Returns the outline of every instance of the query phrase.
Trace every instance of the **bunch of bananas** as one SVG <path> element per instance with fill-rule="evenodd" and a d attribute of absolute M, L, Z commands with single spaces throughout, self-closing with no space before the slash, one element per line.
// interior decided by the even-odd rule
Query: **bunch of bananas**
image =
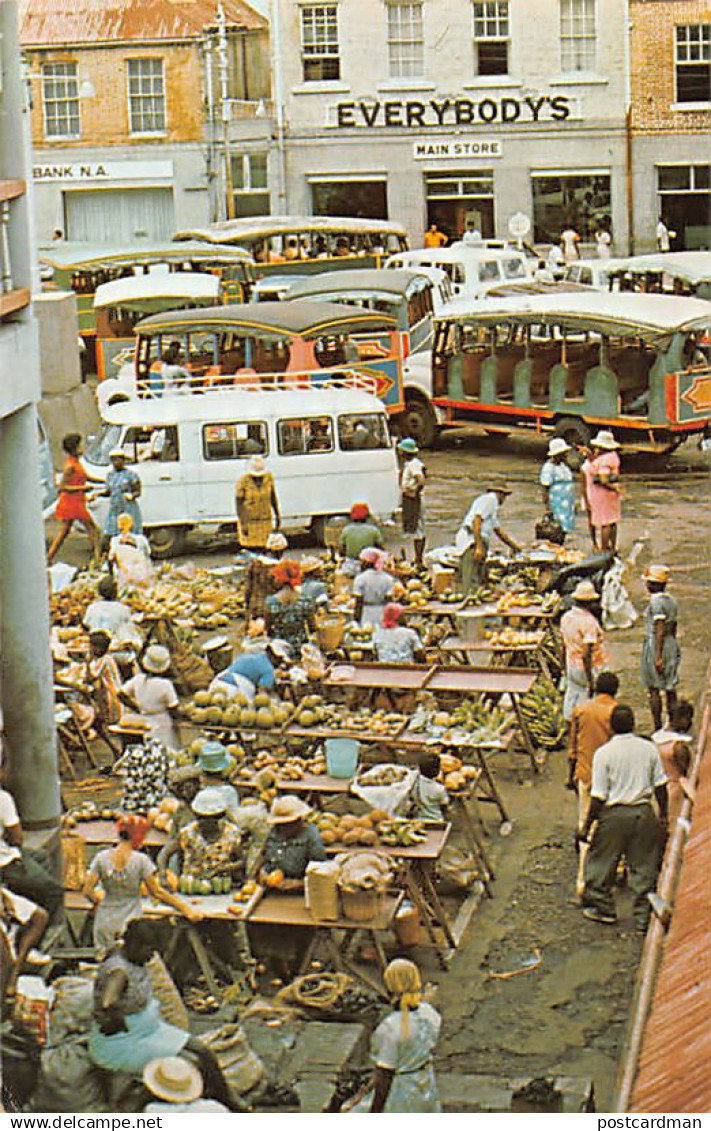
<path fill-rule="evenodd" d="M 394 819 L 391 821 L 383 822 L 379 825 L 378 832 L 380 843 L 392 847 L 409 847 L 426 842 L 427 834 L 423 821 L 402 819 Z"/>
<path fill-rule="evenodd" d="M 527 694 L 521 697 L 519 704 L 521 714 L 527 725 L 530 735 L 536 744 L 547 749 L 554 749 L 560 746 L 566 734 L 566 725 L 562 712 L 563 698 L 555 685 L 547 678 L 540 676 Z"/>

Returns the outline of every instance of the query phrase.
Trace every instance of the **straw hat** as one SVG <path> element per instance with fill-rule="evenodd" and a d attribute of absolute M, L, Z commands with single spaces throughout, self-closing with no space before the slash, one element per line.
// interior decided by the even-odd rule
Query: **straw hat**
<path fill-rule="evenodd" d="M 113 724 L 108 727 L 109 732 L 114 734 L 139 735 L 144 736 L 149 730 L 149 722 L 142 716 L 130 713 L 125 713 L 117 724 Z"/>
<path fill-rule="evenodd" d="M 654 582 L 660 584 L 666 584 L 669 579 L 669 568 L 663 565 L 653 564 L 646 568 L 643 575 L 644 580 Z"/>
<path fill-rule="evenodd" d="M 621 446 L 615 439 L 611 431 L 606 430 L 602 430 L 590 441 L 590 446 L 599 448 L 605 450 L 613 450 L 617 449 Z"/>
<path fill-rule="evenodd" d="M 199 754 L 197 763 L 201 771 L 208 773 L 213 773 L 220 772 L 228 768 L 231 762 L 230 757 L 224 745 L 217 741 L 208 741 L 203 744 Z"/>
<path fill-rule="evenodd" d="M 285 795 L 275 799 L 271 807 L 268 820 L 270 825 L 287 824 L 305 818 L 311 811 L 309 806 L 299 797 L 292 795 Z"/>
<path fill-rule="evenodd" d="M 488 490 L 492 492 L 508 495 L 512 494 L 512 489 L 507 486 L 507 484 L 502 481 L 493 480 L 488 485 Z"/>
<path fill-rule="evenodd" d="M 216 787 L 205 787 L 198 792 L 193 801 L 191 807 L 196 816 L 201 817 L 215 817 L 225 814 L 227 807 L 227 803 L 220 788 Z"/>
<path fill-rule="evenodd" d="M 549 442 L 548 449 L 548 455 L 552 457 L 571 450 L 570 445 L 561 437 L 556 437 Z"/>
<path fill-rule="evenodd" d="M 171 667 L 171 659 L 169 651 L 164 647 L 160 645 L 151 645 L 145 652 L 141 662 L 144 670 L 149 673 L 159 675 L 164 673 Z"/>
<path fill-rule="evenodd" d="M 599 599 L 598 594 L 592 582 L 588 580 L 583 580 L 578 583 L 573 591 L 572 596 L 573 600 L 582 602 L 589 601 L 596 601 Z"/>
<path fill-rule="evenodd" d="M 267 468 L 263 456 L 259 455 L 255 455 L 250 460 L 248 466 L 248 474 L 255 477 L 262 477 L 267 474 Z"/>
<path fill-rule="evenodd" d="M 226 647 L 231 646 L 228 637 L 224 635 L 217 635 L 204 642 L 201 646 L 201 652 L 207 653 L 220 650 Z"/>
<path fill-rule="evenodd" d="M 196 1066 L 180 1057 L 164 1057 L 151 1060 L 143 1069 L 143 1082 L 150 1092 L 157 1097 L 172 1102 L 191 1102 L 199 1098 L 203 1091 L 203 1082 L 201 1074 Z"/>

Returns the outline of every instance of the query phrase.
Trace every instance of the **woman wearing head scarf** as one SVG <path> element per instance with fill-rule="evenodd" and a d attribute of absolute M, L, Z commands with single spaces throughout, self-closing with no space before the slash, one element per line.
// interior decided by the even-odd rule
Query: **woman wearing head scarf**
<path fill-rule="evenodd" d="M 315 631 L 315 625 L 312 604 L 301 595 L 300 587 L 302 579 L 302 572 L 298 562 L 286 559 L 272 569 L 272 577 L 279 588 L 277 592 L 265 600 L 265 623 L 267 634 L 284 641 L 289 647 L 294 658 L 299 658 L 302 645 L 307 643 L 309 631 Z"/>
<path fill-rule="evenodd" d="M 641 660 L 641 677 L 643 686 L 647 689 L 654 726 L 657 731 L 662 728 L 662 690 L 665 694 L 668 718 L 672 718 L 677 702 L 676 692 L 681 654 L 677 639 L 677 627 L 678 613 L 676 601 L 666 591 L 669 574 L 668 567 L 661 565 L 650 565 L 644 573 L 644 580 L 650 599 L 644 615 L 644 635 Z"/>
<path fill-rule="evenodd" d="M 149 856 L 141 850 L 150 826 L 147 820 L 139 816 L 127 815 L 117 821 L 117 844 L 112 848 L 102 850 L 94 857 L 86 878 L 83 893 L 92 903 L 95 910 L 93 933 L 94 945 L 103 949 L 113 945 L 131 919 L 140 919 L 142 912 L 140 890 L 143 882 L 152 898 L 170 906 L 193 922 L 202 919 L 202 914 L 178 896 L 164 889 L 158 882 L 156 868 Z M 97 883 L 102 887 L 103 898 L 97 893 Z"/>
<path fill-rule="evenodd" d="M 376 629 L 373 639 L 378 662 L 399 664 L 424 661 L 424 649 L 420 637 L 416 631 L 401 624 L 401 619 L 406 611 L 405 607 L 396 603 L 389 603 L 384 606 L 382 627 Z"/>
<path fill-rule="evenodd" d="M 99 530 L 87 507 L 87 499 L 89 476 L 81 462 L 83 451 L 83 440 L 79 433 L 69 433 L 63 437 L 62 445 L 66 458 L 59 487 L 59 497 L 55 511 L 55 517 L 60 523 L 60 528 L 49 549 L 47 559 L 48 565 L 52 563 L 56 555 L 76 520 L 84 527 L 90 541 L 93 562 L 98 561 L 100 540 Z"/>
<path fill-rule="evenodd" d="M 591 454 L 581 467 L 584 506 L 588 514 L 589 529 L 593 548 L 605 551 L 615 551 L 617 543 L 617 530 L 621 515 L 621 496 L 619 484 L 620 460 L 617 451 L 619 445 L 610 431 L 603 430 L 590 442 Z"/>
<path fill-rule="evenodd" d="M 399 958 L 390 962 L 384 973 L 384 982 L 397 1007 L 376 1028 L 371 1041 L 371 1055 L 375 1068 L 372 1088 L 351 1111 L 357 1113 L 440 1113 L 441 1109 L 433 1063 L 433 1055 L 441 1027 L 441 1016 L 429 1003 L 423 1001 L 421 978 L 418 968 L 411 961 Z"/>
<path fill-rule="evenodd" d="M 354 581 L 353 588 L 355 599 L 354 619 L 362 626 L 371 625 L 378 627 L 382 625 L 384 607 L 389 599 L 395 584 L 394 578 L 384 570 L 386 556 L 384 552 L 373 547 L 363 550 L 360 555 L 361 571 Z"/>
<path fill-rule="evenodd" d="M 142 486 L 140 478 L 136 472 L 126 466 L 126 452 L 121 448 L 114 448 L 109 454 L 112 466 L 106 477 L 104 490 L 97 493 L 109 496 L 109 506 L 107 518 L 103 531 L 105 543 L 119 534 L 118 517 L 122 514 L 129 514 L 133 521 L 134 534 L 142 534 L 142 522 L 140 510 L 137 501 L 141 494 Z"/>
<path fill-rule="evenodd" d="M 120 589 L 135 588 L 148 585 L 153 580 L 153 571 L 148 540 L 141 534 L 135 533 L 133 529 L 134 522 L 131 515 L 124 513 L 117 517 L 119 534 L 111 539 L 108 558 L 109 568 L 115 571 L 117 581 Z"/>
<path fill-rule="evenodd" d="M 151 645 L 146 650 L 141 661 L 142 670 L 126 682 L 120 690 L 120 698 L 131 710 L 145 717 L 152 737 L 171 751 L 180 750 L 180 737 L 173 717 L 179 705 L 179 700 L 173 683 L 166 675 L 171 665 L 170 653 L 161 645 Z"/>
<path fill-rule="evenodd" d="M 273 475 L 268 471 L 264 458 L 260 455 L 254 455 L 249 462 L 247 472 L 238 480 L 235 491 L 235 502 L 238 519 L 238 535 L 241 548 L 255 552 L 265 551 L 269 535 L 280 526 L 281 521 L 278 501 Z"/>

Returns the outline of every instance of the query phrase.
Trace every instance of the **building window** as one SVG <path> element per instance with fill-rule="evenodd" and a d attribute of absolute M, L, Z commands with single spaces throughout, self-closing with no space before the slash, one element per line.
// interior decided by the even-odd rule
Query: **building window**
<path fill-rule="evenodd" d="M 532 174 L 534 229 L 534 242 L 558 243 L 562 232 L 571 225 L 585 241 L 594 241 L 595 230 L 601 225 L 610 231 L 611 202 L 610 175 L 606 172 L 600 171 L 579 172 L 564 175 L 539 173 Z"/>
<path fill-rule="evenodd" d="M 340 78 L 340 58 L 339 54 L 337 4 L 320 4 L 301 7 L 301 19 L 303 76 L 305 82 L 337 80 Z"/>
<path fill-rule="evenodd" d="M 509 7 L 508 0 L 488 0 L 474 3 L 474 33 L 476 73 L 481 76 L 508 74 L 509 38 Z"/>
<path fill-rule="evenodd" d="M 564 72 L 590 71 L 595 69 L 596 55 L 595 0 L 560 0 L 561 67 Z"/>
<path fill-rule="evenodd" d="M 270 214 L 270 207 L 267 174 L 267 153 L 245 153 L 232 157 L 231 163 L 234 204 L 234 214 L 236 218 Z"/>
<path fill-rule="evenodd" d="M 80 136 L 80 123 L 77 67 L 75 63 L 54 63 L 42 65 L 42 83 L 44 114 L 44 130 L 46 138 L 75 138 Z"/>
<path fill-rule="evenodd" d="M 387 0 L 389 71 L 391 77 L 396 78 L 421 77 L 424 72 L 424 57 L 422 3 L 411 3 L 400 0 Z"/>
<path fill-rule="evenodd" d="M 128 66 L 128 79 L 130 130 L 131 134 L 151 134 L 164 133 L 166 128 L 164 79 L 163 72 L 163 60 L 158 58 L 129 59 Z"/>
<path fill-rule="evenodd" d="M 680 25 L 675 28 L 675 51 L 676 99 L 677 103 L 707 103 L 711 98 L 711 24 L 698 24 L 696 25 Z"/>
<path fill-rule="evenodd" d="M 657 178 L 659 214 L 664 220 L 668 229 L 676 234 L 672 238 L 672 250 L 701 250 L 711 246 L 711 184 L 708 163 L 695 165 L 671 165 L 657 166 Z"/>
<path fill-rule="evenodd" d="M 363 180 L 348 179 L 338 180 L 335 176 L 332 181 L 320 181 L 311 183 L 312 205 L 312 214 L 318 216 L 329 216 L 352 217 L 371 219 L 388 219 L 387 198 L 387 183 L 385 179 Z"/>

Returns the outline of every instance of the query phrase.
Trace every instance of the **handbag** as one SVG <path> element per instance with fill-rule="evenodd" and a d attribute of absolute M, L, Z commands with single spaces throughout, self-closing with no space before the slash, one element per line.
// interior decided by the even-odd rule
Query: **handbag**
<path fill-rule="evenodd" d="M 549 511 L 536 523 L 535 530 L 535 536 L 537 540 L 546 541 L 559 545 L 563 544 L 565 540 L 565 532 L 552 513 Z"/>

